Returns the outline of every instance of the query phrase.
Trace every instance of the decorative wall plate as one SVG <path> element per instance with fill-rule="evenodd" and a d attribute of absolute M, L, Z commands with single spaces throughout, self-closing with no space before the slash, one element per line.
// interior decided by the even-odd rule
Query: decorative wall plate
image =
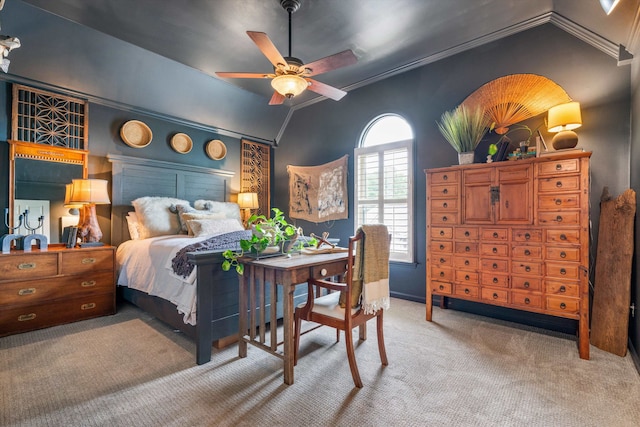
<path fill-rule="evenodd" d="M 222 160 L 226 156 L 227 150 L 226 146 L 222 141 L 218 140 L 210 140 L 206 145 L 206 153 L 211 159 L 216 160 Z"/>
<path fill-rule="evenodd" d="M 171 147 L 177 152 L 183 154 L 189 153 L 193 147 L 193 143 L 191 138 L 187 134 L 183 133 L 176 133 L 171 139 Z"/>
<path fill-rule="evenodd" d="M 153 135 L 151 129 L 143 122 L 136 120 L 130 120 L 121 127 L 120 134 L 121 137 L 124 142 L 131 147 L 136 148 L 143 148 L 151 143 Z"/>

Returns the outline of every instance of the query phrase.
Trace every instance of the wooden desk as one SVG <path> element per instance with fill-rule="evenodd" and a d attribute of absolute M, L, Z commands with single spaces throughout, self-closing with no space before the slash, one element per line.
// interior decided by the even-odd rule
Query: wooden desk
<path fill-rule="evenodd" d="M 347 252 L 340 253 L 309 255 L 294 255 L 290 257 L 279 257 L 256 260 L 249 258 L 242 259 L 245 269 L 240 281 L 239 302 L 239 357 L 247 357 L 247 342 L 284 360 L 284 384 L 294 384 L 294 317 L 294 292 L 296 285 L 304 283 L 311 277 L 320 278 L 342 275 L 346 270 Z M 283 313 L 283 341 L 279 344 L 277 333 L 277 304 L 270 304 L 271 300 L 277 302 L 277 286 L 283 289 L 282 307 Z M 267 335 L 266 323 L 270 323 L 269 335 Z M 279 352 L 277 347 L 283 343 L 283 351 Z M 271 284 L 267 292 L 267 284 Z"/>

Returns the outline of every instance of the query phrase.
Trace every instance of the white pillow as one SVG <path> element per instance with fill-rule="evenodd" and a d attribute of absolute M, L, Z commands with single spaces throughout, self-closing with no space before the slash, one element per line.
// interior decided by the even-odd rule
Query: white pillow
<path fill-rule="evenodd" d="M 136 212 L 129 212 L 126 217 L 127 225 L 131 240 L 136 240 L 140 239 L 141 234 L 143 234 L 142 225 L 139 223 Z"/>
<path fill-rule="evenodd" d="M 190 202 L 181 199 L 165 197 L 142 197 L 132 201 L 139 221 L 144 228 L 144 233 L 140 235 L 141 239 L 164 235 L 180 234 L 180 225 L 178 215 L 170 211 L 171 205 L 186 204 Z"/>
<path fill-rule="evenodd" d="M 193 236 L 194 233 L 190 225 L 190 221 L 195 220 L 221 220 L 225 218 L 224 213 L 220 212 L 214 213 L 207 211 L 199 211 L 197 212 L 190 212 L 180 213 L 181 222 L 186 224 L 189 235 Z"/>
<path fill-rule="evenodd" d="M 193 232 L 194 237 L 198 237 L 219 234 L 227 233 L 235 231 L 241 231 L 245 229 L 237 219 L 223 218 L 225 219 L 195 219 L 186 221 Z"/>
<path fill-rule="evenodd" d="M 229 202 L 225 202 L 205 200 L 197 200 L 193 203 L 195 208 L 201 210 L 205 210 L 213 212 L 223 212 L 226 218 L 233 218 L 241 221 L 240 209 L 237 203 Z"/>

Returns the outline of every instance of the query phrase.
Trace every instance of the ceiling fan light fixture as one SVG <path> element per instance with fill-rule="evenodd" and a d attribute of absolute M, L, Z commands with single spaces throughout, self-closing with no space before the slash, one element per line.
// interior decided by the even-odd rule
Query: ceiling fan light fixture
<path fill-rule="evenodd" d="M 287 98 L 291 98 L 296 96 L 300 94 L 306 90 L 309 84 L 305 79 L 297 75 L 281 75 L 274 78 L 271 82 L 272 87 L 279 93 Z"/>
<path fill-rule="evenodd" d="M 600 3 L 603 9 L 608 16 L 613 10 L 619 2 L 619 0 L 600 0 Z"/>

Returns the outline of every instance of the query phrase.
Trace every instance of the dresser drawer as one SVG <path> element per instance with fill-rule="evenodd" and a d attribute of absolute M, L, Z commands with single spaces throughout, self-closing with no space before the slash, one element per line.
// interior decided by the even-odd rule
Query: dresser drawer
<path fill-rule="evenodd" d="M 575 263 L 570 263 L 546 262 L 546 276 L 558 278 L 563 279 L 574 280 L 578 280 L 579 276 L 579 265 Z"/>
<path fill-rule="evenodd" d="M 479 286 L 461 285 L 456 284 L 454 287 L 454 295 L 458 296 L 470 298 L 478 298 L 479 294 Z"/>
<path fill-rule="evenodd" d="M 518 306 L 527 307 L 542 308 L 542 296 L 538 294 L 519 292 L 511 292 L 511 304 Z"/>
<path fill-rule="evenodd" d="M 542 230 L 538 229 L 514 229 L 512 232 L 512 240 L 515 242 L 529 242 L 538 243 L 542 241 Z"/>
<path fill-rule="evenodd" d="M 481 262 L 481 267 L 483 272 L 487 272 L 494 273 L 494 272 L 501 273 L 509 273 L 509 265 L 508 260 L 504 259 L 483 259 Z"/>
<path fill-rule="evenodd" d="M 431 209 L 433 211 L 448 211 L 453 212 L 457 211 L 458 207 L 458 201 L 455 197 L 450 199 L 432 199 L 430 203 Z"/>
<path fill-rule="evenodd" d="M 434 254 L 429 257 L 429 258 L 432 263 L 434 266 L 447 267 L 451 267 L 454 265 L 453 262 L 453 256 L 449 254 Z"/>
<path fill-rule="evenodd" d="M 572 193 L 566 194 L 562 193 L 555 195 L 540 195 L 538 198 L 538 205 L 539 209 L 575 209 L 580 207 L 580 198 L 579 193 Z"/>
<path fill-rule="evenodd" d="M 508 229 L 504 228 L 495 229 L 491 228 L 483 228 L 481 234 L 481 239 L 484 241 L 508 241 Z"/>
<path fill-rule="evenodd" d="M 515 259 L 512 263 L 512 267 L 511 271 L 515 274 L 538 275 L 542 275 L 542 267 L 541 263 L 521 261 L 515 261 Z"/>
<path fill-rule="evenodd" d="M 540 211 L 538 215 L 538 220 L 541 225 L 565 225 L 572 226 L 580 224 L 580 211 L 545 212 Z"/>
<path fill-rule="evenodd" d="M 12 280 L 31 279 L 56 275 L 58 272 L 58 254 L 53 252 L 49 253 L 39 252 L 41 253 L 27 253 L 5 256 L 0 257 L 0 282 L 8 279 Z"/>
<path fill-rule="evenodd" d="M 558 177 L 539 179 L 538 182 L 538 191 L 542 193 L 553 192 L 557 192 L 576 191 L 580 190 L 580 176 L 567 176 L 565 177 Z"/>
<path fill-rule="evenodd" d="M 580 287 L 578 282 L 555 281 L 551 280 L 545 280 L 545 293 L 560 296 L 575 297 L 579 297 L 579 293 Z"/>
<path fill-rule="evenodd" d="M 445 172 L 434 172 L 429 175 L 430 179 L 429 185 L 443 184 L 450 183 L 455 183 L 459 182 L 459 171 L 447 171 Z"/>
<path fill-rule="evenodd" d="M 542 287 L 542 279 L 536 277 L 518 276 L 511 276 L 511 289 L 517 289 L 533 291 L 541 291 Z"/>
<path fill-rule="evenodd" d="M 341 276 L 345 274 L 347 269 L 347 260 L 341 260 L 335 262 L 324 264 L 320 266 L 316 266 L 312 267 L 311 272 L 312 277 L 318 279 L 331 277 L 336 276 Z M 306 277 L 304 280 L 306 281 Z"/>
<path fill-rule="evenodd" d="M 432 281 L 430 283 L 431 289 L 433 293 L 444 294 L 448 294 L 449 296 L 452 292 L 452 288 L 453 288 L 452 284 L 448 282 Z"/>
<path fill-rule="evenodd" d="M 430 221 L 431 225 L 440 226 L 450 225 L 454 225 L 458 224 L 458 216 L 457 212 L 432 212 L 430 217 Z"/>
<path fill-rule="evenodd" d="M 477 255 L 478 253 L 478 243 L 470 242 L 456 242 L 455 245 L 455 253 L 461 255 L 465 254 L 470 255 Z"/>
<path fill-rule="evenodd" d="M 431 227 L 431 238 L 436 240 L 441 239 L 452 239 L 453 235 L 453 229 L 450 227 Z"/>
<path fill-rule="evenodd" d="M 61 274 L 70 274 L 89 273 L 95 271 L 113 269 L 113 252 L 110 248 L 105 250 L 71 250 L 62 252 L 62 265 Z"/>
<path fill-rule="evenodd" d="M 479 233 L 478 228 L 472 227 L 456 227 L 454 233 L 456 240 L 478 240 Z"/>
<path fill-rule="evenodd" d="M 457 183 L 452 183 L 450 184 L 445 184 L 433 185 L 430 187 L 431 191 L 431 198 L 456 198 L 458 195 L 458 187 Z"/>
<path fill-rule="evenodd" d="M 488 272 L 482 272 L 482 280 L 481 282 L 483 286 L 500 287 L 505 287 L 503 288 L 509 287 L 509 274 L 492 273 Z"/>
<path fill-rule="evenodd" d="M 538 175 L 544 176 L 547 175 L 555 176 L 557 175 L 571 173 L 576 173 L 580 171 L 580 159 L 565 159 L 563 160 L 552 161 L 540 163 L 538 166 Z"/>
<path fill-rule="evenodd" d="M 482 243 L 480 253 L 483 256 L 501 256 L 505 257 L 509 255 L 509 247 L 507 244 L 503 244 L 493 243 L 494 244 L 486 243 Z"/>
<path fill-rule="evenodd" d="M 453 264 L 454 268 L 458 269 L 469 270 L 477 270 L 479 266 L 479 261 L 477 257 L 465 256 L 454 256 L 453 260 Z"/>
<path fill-rule="evenodd" d="M 42 328 L 115 313 L 115 293 L 109 294 L 100 294 L 30 306 L 20 306 L 0 310 L 0 336 Z"/>
<path fill-rule="evenodd" d="M 546 309 L 550 311 L 561 313 L 574 314 L 578 313 L 579 309 L 579 299 L 556 297 L 558 296 L 547 296 L 546 301 L 547 305 Z"/>
<path fill-rule="evenodd" d="M 92 274 L 91 276 L 60 276 L 51 278 L 13 282 L 0 284 L 0 300 L 3 304 L 12 305 L 23 305 L 64 298 L 76 297 L 82 295 L 90 295 L 100 293 L 113 293 L 115 288 L 113 272 L 111 270 Z"/>
<path fill-rule="evenodd" d="M 580 243 L 580 229 L 550 229 L 546 231 L 546 243 L 576 244 Z"/>
<path fill-rule="evenodd" d="M 457 283 L 468 284 L 479 284 L 479 273 L 477 272 L 468 271 L 460 270 L 455 270 L 455 280 Z"/>
<path fill-rule="evenodd" d="M 448 267 L 439 266 L 435 266 L 431 268 L 431 275 L 430 277 L 434 280 L 439 280 L 448 281 L 453 280 L 453 272 L 452 268 Z"/>
<path fill-rule="evenodd" d="M 508 291 L 504 290 L 488 288 L 482 288 L 481 292 L 481 296 L 482 300 L 493 302 L 507 303 Z"/>
<path fill-rule="evenodd" d="M 545 250 L 545 258 L 553 260 L 566 261 L 580 261 L 580 248 L 576 247 L 562 247 L 548 246 Z"/>
<path fill-rule="evenodd" d="M 512 258 L 542 259 L 542 251 L 541 247 L 537 246 L 526 246 L 512 246 Z"/>
<path fill-rule="evenodd" d="M 430 250 L 433 252 L 442 253 L 453 253 L 453 242 L 449 241 L 432 241 L 430 246 Z"/>

